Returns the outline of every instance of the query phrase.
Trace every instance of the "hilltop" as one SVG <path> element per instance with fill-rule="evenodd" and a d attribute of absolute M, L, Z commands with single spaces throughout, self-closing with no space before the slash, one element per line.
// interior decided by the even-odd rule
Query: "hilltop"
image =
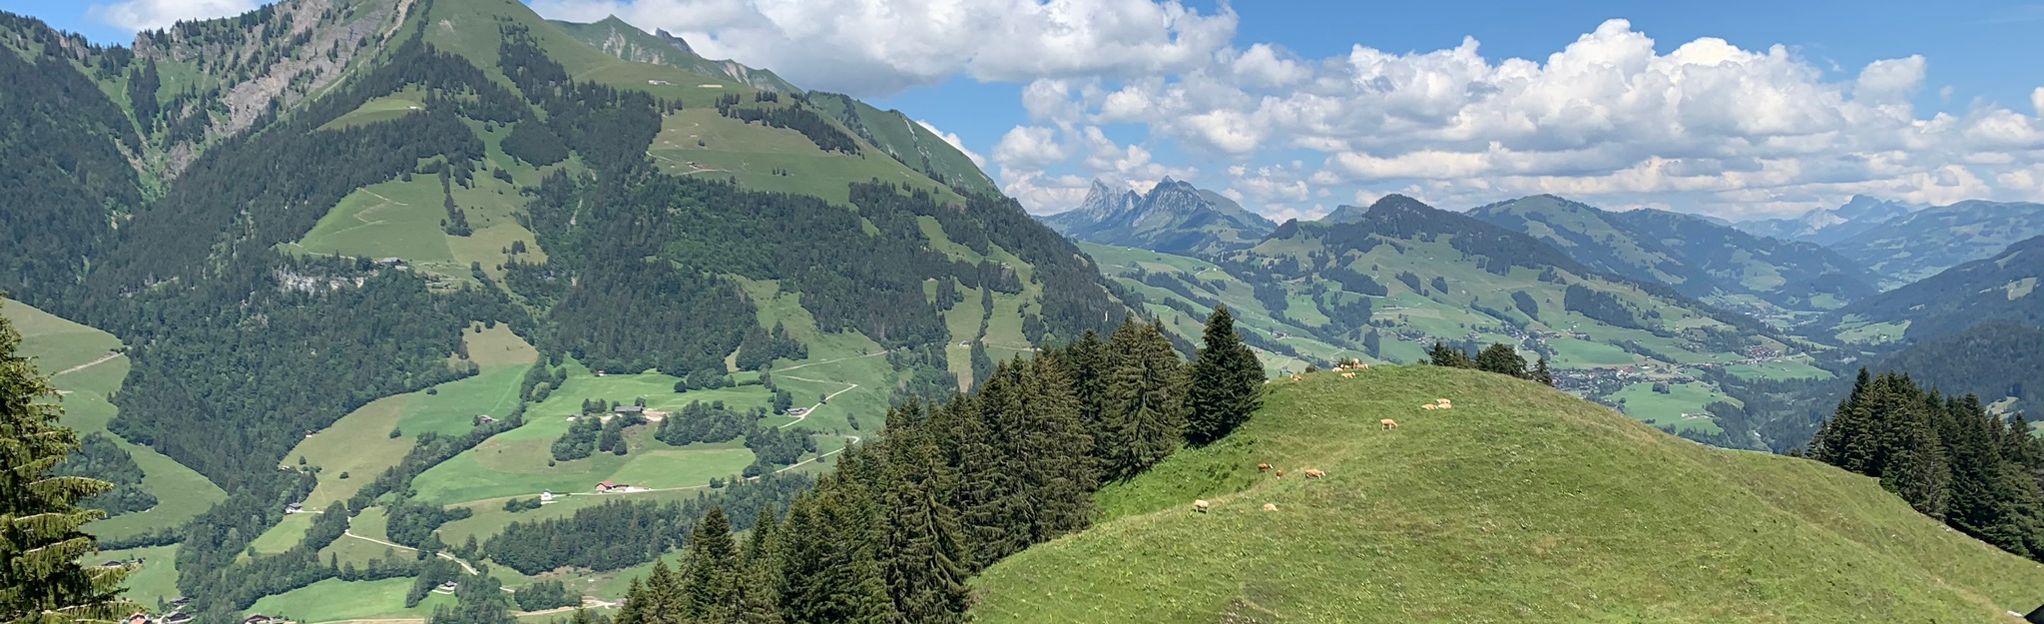
<path fill-rule="evenodd" d="M 1757 236 L 1694 216 L 1649 209 L 1613 212 L 1550 195 L 1537 195 L 1483 206 L 1469 211 L 1469 216 L 1544 240 L 1590 268 L 1636 280 L 1666 284 L 1684 295 L 1763 318 L 1787 318 L 1794 314 L 1830 310 L 1875 293 L 1872 276 L 1851 261 L 1819 245 Z"/>
<path fill-rule="evenodd" d="M 974 582 L 978 621 L 1467 622 L 1766 622 L 1899 621 L 1986 622 L 2037 607 L 2044 568 L 1942 527 L 1868 479 L 1808 460 L 1707 448 L 1654 431 L 1603 408 L 1527 382 L 1474 371 L 1379 366 L 1346 380 L 1330 372 L 1272 384 L 1264 406 L 1243 428 L 1217 445 L 1175 454 L 1148 472 L 1100 492 L 1104 521 L 1078 535 L 1033 547 L 990 568 Z M 1418 404 L 1451 397 L 1452 411 L 1421 411 Z M 1282 480 L 1257 473 L 1258 462 L 1289 470 Z M 1191 500 L 1211 500 L 1211 513 L 1194 514 Z M 1298 478 L 1306 467 L 1327 471 L 1325 479 Z M 1397 430 L 1383 431 L 1377 421 L 1388 416 L 1401 422 Z"/>

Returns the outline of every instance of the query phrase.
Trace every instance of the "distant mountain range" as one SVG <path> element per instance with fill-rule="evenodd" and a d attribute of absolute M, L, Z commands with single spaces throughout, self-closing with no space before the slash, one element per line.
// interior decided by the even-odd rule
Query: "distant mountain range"
<path fill-rule="evenodd" d="M 1796 217 L 1745 221 L 1730 224 L 1754 235 L 1793 241 L 1800 241 L 1828 245 L 1840 242 L 1867 231 L 1880 224 L 1904 216 L 1921 208 L 1900 202 L 1884 200 L 1862 195 L 1855 195 L 1839 207 L 1812 210 Z"/>
<path fill-rule="evenodd" d="M 1690 215 L 1654 210 L 1611 212 L 1551 195 L 1538 195 L 1478 207 L 1469 216 L 1534 237 L 1552 245 L 1588 267 L 1637 280 L 1667 284 L 1681 294 L 1766 317 L 1780 309 L 1794 311 L 1828 310 L 1874 293 L 1873 278 L 1852 261 L 1814 243 L 1785 241 L 1756 235 Z"/>
<path fill-rule="evenodd" d="M 1830 245 L 1834 250 L 1867 268 L 1882 279 L 1884 287 L 1891 288 L 1926 278 L 1946 269 L 1974 260 L 1990 257 L 2019 241 L 2044 234 L 2044 204 L 1995 202 L 1972 200 L 1922 210 L 1876 224 L 1850 238 Z"/>
<path fill-rule="evenodd" d="M 1077 208 L 1040 219 L 1070 238 L 1095 243 L 1136 247 L 1174 253 L 1209 253 L 1252 244 L 1276 227 L 1269 220 L 1246 210 L 1228 198 L 1167 177 L 1146 193 L 1140 194 L 1128 189 L 1116 189 L 1099 180 L 1094 181 L 1086 197 Z"/>

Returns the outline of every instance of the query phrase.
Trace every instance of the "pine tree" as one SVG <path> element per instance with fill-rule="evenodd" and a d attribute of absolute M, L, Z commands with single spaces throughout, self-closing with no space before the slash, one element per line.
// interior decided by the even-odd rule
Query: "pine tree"
<path fill-rule="evenodd" d="M 628 596 L 628 603 L 636 603 L 636 614 L 642 624 L 681 624 L 689 621 L 691 616 L 688 595 L 681 579 L 662 561 L 657 561 L 645 581 L 641 598 L 634 600 Z"/>
<path fill-rule="evenodd" d="M 1531 379 L 1536 382 L 1551 387 L 1555 385 L 1555 381 L 1549 366 L 1548 360 L 1543 356 L 1538 359 L 1535 367 L 1532 372 Z"/>
<path fill-rule="evenodd" d="M 1429 351 L 1429 361 L 1432 365 L 1459 368 L 1475 368 L 1475 362 L 1469 358 L 1467 354 L 1460 350 L 1447 346 L 1438 340 Z"/>
<path fill-rule="evenodd" d="M 966 586 L 970 551 L 954 511 L 941 495 L 954 487 L 947 483 L 955 478 L 935 442 L 935 435 L 913 426 L 903 429 L 889 428 L 897 435 L 888 441 L 884 504 L 888 522 L 881 551 L 888 589 L 895 610 L 905 622 L 963 622 L 969 593 Z"/>
<path fill-rule="evenodd" d="M 975 567 L 983 567 L 1022 549 L 1030 544 L 1030 523 L 1027 516 L 1028 502 L 1024 495 L 1022 458 L 1017 445 L 1025 431 L 1021 419 L 1022 403 L 1019 397 L 1019 374 L 1011 363 L 1002 363 L 990 378 L 985 380 L 959 416 L 955 437 L 961 475 L 957 497 L 961 518 L 974 549 L 973 558 Z"/>
<path fill-rule="evenodd" d="M 758 514 L 741 555 L 742 581 L 739 586 L 740 596 L 736 615 L 733 621 L 743 624 L 782 624 L 783 620 L 778 609 L 779 589 L 782 579 L 779 573 L 780 553 L 778 544 L 779 527 L 771 510 L 763 510 Z"/>
<path fill-rule="evenodd" d="M 1190 370 L 1190 384 L 1186 391 L 1189 410 L 1186 438 L 1193 444 L 1202 445 L 1217 441 L 1245 422 L 1260 405 L 1262 383 L 1265 377 L 1261 362 L 1235 332 L 1233 319 L 1226 306 L 1217 306 L 1207 322 L 1204 335 L 1204 344 Z"/>
<path fill-rule="evenodd" d="M 1097 437 L 1101 431 L 1102 415 L 1106 408 L 1109 364 L 1107 346 L 1093 330 L 1087 330 L 1077 341 L 1052 354 L 1064 370 L 1067 378 L 1071 381 L 1081 420 L 1089 434 Z"/>
<path fill-rule="evenodd" d="M 1494 343 L 1481 351 L 1476 360 L 1476 366 L 1479 370 L 1521 378 L 1528 377 L 1525 360 L 1517 354 L 1513 347 L 1500 343 Z"/>
<path fill-rule="evenodd" d="M 737 547 L 731 535 L 729 521 L 721 507 L 713 507 L 698 523 L 687 545 L 681 576 L 687 611 L 694 621 L 723 623 L 735 620 L 738 592 L 741 579 Z"/>
<path fill-rule="evenodd" d="M 0 462 L 8 469 L 0 472 L 0 562 L 0 621 L 112 620 L 126 615 L 137 607 L 119 598 L 120 585 L 130 570 L 124 567 L 83 567 L 77 561 L 97 550 L 95 539 L 82 530 L 85 524 L 104 516 L 103 512 L 75 507 L 76 501 L 109 490 L 112 485 L 92 479 L 52 475 L 52 470 L 79 445 L 74 432 L 61 426 L 54 391 L 26 358 L 17 353 L 21 338 L 4 318 L 0 318 Z"/>
<path fill-rule="evenodd" d="M 1175 451 L 1185 436 L 1186 429 L 1181 365 L 1169 342 L 1154 325 L 1131 321 L 1118 329 L 1110 340 L 1109 349 L 1113 361 L 1108 388 L 1108 398 L 1099 438 L 1095 443 L 1096 453 L 1103 458 L 1102 476 L 1110 481 L 1131 478 Z"/>

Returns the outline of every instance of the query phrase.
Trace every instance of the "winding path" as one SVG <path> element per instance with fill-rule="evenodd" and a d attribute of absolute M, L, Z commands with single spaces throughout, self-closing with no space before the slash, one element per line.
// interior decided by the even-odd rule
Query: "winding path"
<path fill-rule="evenodd" d="M 62 370 L 50 375 L 52 378 L 79 371 L 121 357 L 121 354 L 116 352 L 110 352 L 97 359 Z"/>
<path fill-rule="evenodd" d="M 416 548 L 355 534 L 350 530 L 344 530 L 344 536 L 363 540 L 407 551 L 418 552 Z M 459 558 L 445 552 L 441 552 L 436 555 L 443 559 L 454 561 L 471 576 L 479 575 L 480 573 L 468 563 Z"/>
<path fill-rule="evenodd" d="M 812 414 L 836 397 L 859 387 L 857 383 L 841 382 L 800 377 L 791 375 L 784 375 L 783 378 L 812 383 L 845 383 L 847 387 L 824 396 L 820 401 L 805 409 L 801 415 L 794 416 L 795 420 L 776 427 L 783 429 L 802 423 Z"/>

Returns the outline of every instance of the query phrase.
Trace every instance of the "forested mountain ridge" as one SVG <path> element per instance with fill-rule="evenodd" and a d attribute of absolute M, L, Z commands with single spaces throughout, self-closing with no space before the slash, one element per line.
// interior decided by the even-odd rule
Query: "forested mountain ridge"
<path fill-rule="evenodd" d="M 2044 235 L 2018 242 L 1985 259 L 1971 261 L 1841 309 L 1819 322 L 1818 326 L 1832 328 L 1871 325 L 1902 326 L 1902 337 L 1912 340 L 1956 334 L 1979 322 L 1998 320 L 2044 326 L 2044 293 L 2037 292 L 2040 280 L 2044 280 Z"/>
<path fill-rule="evenodd" d="M 118 545 L 173 549 L 154 558 L 177 564 L 173 592 L 196 598 L 206 620 L 225 620 L 298 592 L 441 575 L 408 555 L 333 551 L 351 516 L 388 517 L 394 543 L 437 550 L 435 526 L 457 522 L 498 492 L 531 495 L 625 477 L 692 496 L 764 497 L 803 487 L 795 476 L 741 491 L 717 492 L 736 479 L 819 465 L 879 423 L 878 408 L 906 398 L 946 396 L 993 373 L 995 361 L 1120 321 L 1128 309 L 1081 251 L 992 190 L 968 158 L 918 126 L 897 135 L 850 125 L 872 108 L 848 98 L 755 88 L 737 77 L 624 59 L 588 44 L 514 0 L 285 1 L 244 16 L 184 24 L 140 37 L 136 48 L 96 48 L 11 15 L 0 71 L 30 87 L 0 94 L 7 118 L 24 130 L 0 137 L 7 196 L 0 288 L 44 310 L 118 335 L 129 367 L 108 411 L 110 432 L 182 463 L 227 490 L 227 500 L 188 523 L 157 526 Z M 548 457 L 545 441 L 566 440 L 563 401 L 650 401 L 656 411 L 743 414 L 732 439 L 667 442 L 643 422 L 600 427 L 600 455 Z M 117 446 L 95 445 L 94 470 L 128 476 Z M 284 510 L 289 501 L 334 513 L 314 527 Z M 125 80 L 151 81 L 153 62 L 158 98 L 129 98 Z M 69 175 L 76 161 L 96 167 L 93 176 Z M 522 512 L 485 504 L 482 515 Z M 486 543 L 494 528 L 465 534 Z M 808 368 L 780 378 L 774 367 Z"/>
<path fill-rule="evenodd" d="M 2044 204 L 1969 200 L 1945 206 L 1931 207 L 1889 220 L 1849 238 L 1830 245 L 1838 253 L 1863 265 L 1881 279 L 1883 288 L 1894 288 L 1929 277 L 1951 267 L 1992 256 L 2014 243 L 2044 234 Z"/>
<path fill-rule="evenodd" d="M 1651 210 L 1611 212 L 1551 195 L 1539 195 L 1486 205 L 1469 211 L 1472 217 L 1544 240 L 1593 269 L 1637 280 L 1665 283 L 1684 295 L 1765 318 L 1831 309 L 1874 293 L 1871 276 L 1853 262 L 1818 245 L 1763 237 L 1687 215 Z"/>
<path fill-rule="evenodd" d="M 1171 253 L 1215 253 L 1248 245 L 1270 232 L 1274 226 L 1269 220 L 1248 211 L 1226 198 L 1167 177 L 1144 194 L 1128 189 L 1117 190 L 1096 179 L 1079 207 L 1040 218 L 1070 238 L 1094 243 L 1135 247 Z"/>

